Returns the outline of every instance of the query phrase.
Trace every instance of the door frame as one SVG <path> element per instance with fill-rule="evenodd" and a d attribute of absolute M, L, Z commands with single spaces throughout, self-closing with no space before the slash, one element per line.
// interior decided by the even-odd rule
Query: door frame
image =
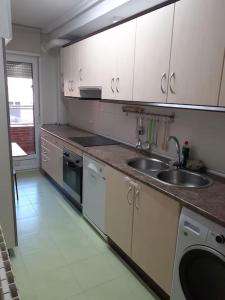
<path fill-rule="evenodd" d="M 36 153 L 26 156 L 28 157 L 23 157 L 13 158 L 14 163 L 14 167 L 16 170 L 31 169 L 35 169 L 39 168 L 40 162 L 39 136 L 40 126 L 40 87 L 39 78 L 40 80 L 39 71 L 39 55 L 35 54 L 24 53 L 20 53 L 16 51 L 6 51 L 6 61 L 11 61 L 28 63 L 32 63 L 33 75 L 33 85 L 34 117 L 35 139 L 35 149 Z"/>

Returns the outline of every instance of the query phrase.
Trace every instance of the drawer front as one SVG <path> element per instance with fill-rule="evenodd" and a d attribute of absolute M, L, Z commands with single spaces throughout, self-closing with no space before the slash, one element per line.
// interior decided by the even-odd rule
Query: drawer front
<path fill-rule="evenodd" d="M 48 133 L 43 130 L 41 130 L 41 140 L 43 139 L 49 142 L 50 142 L 58 147 L 62 149 L 63 147 L 64 142 L 60 139 Z"/>
<path fill-rule="evenodd" d="M 46 139 L 42 138 L 41 139 L 41 149 L 43 147 L 45 149 L 49 151 L 50 150 L 49 147 L 50 149 L 50 144 Z"/>
<path fill-rule="evenodd" d="M 41 138 L 43 138 L 47 140 L 51 140 L 52 135 L 43 130 L 41 130 Z"/>
<path fill-rule="evenodd" d="M 82 156 L 83 154 L 83 152 L 79 149 L 76 147 L 66 142 L 59 138 L 58 138 L 43 130 L 41 130 L 41 146 L 42 146 L 48 149 L 49 142 L 55 145 L 56 146 L 61 149 L 65 148 L 73 152 L 78 155 Z"/>
<path fill-rule="evenodd" d="M 54 137 L 52 139 L 52 143 L 56 146 L 61 149 L 63 149 L 64 143 L 61 139 Z"/>
<path fill-rule="evenodd" d="M 50 150 L 44 146 L 42 144 L 41 146 L 41 155 L 43 155 L 48 156 L 50 152 Z"/>
<path fill-rule="evenodd" d="M 50 175 L 50 167 L 49 160 L 48 156 L 47 156 L 42 153 L 41 158 L 41 166 L 44 171 Z"/>

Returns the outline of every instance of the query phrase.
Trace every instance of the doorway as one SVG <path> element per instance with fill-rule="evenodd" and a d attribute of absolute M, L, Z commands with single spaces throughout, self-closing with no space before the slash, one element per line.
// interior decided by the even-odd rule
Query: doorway
<path fill-rule="evenodd" d="M 17 170 L 38 168 L 39 164 L 39 149 L 38 145 L 39 127 L 39 114 L 38 73 L 38 58 L 29 56 L 8 54 L 7 57 L 7 65 L 6 63 L 7 71 L 8 95 L 8 99 L 10 118 L 10 134 L 11 142 L 17 144 L 26 154 L 26 156 L 13 158 L 14 168 Z"/>

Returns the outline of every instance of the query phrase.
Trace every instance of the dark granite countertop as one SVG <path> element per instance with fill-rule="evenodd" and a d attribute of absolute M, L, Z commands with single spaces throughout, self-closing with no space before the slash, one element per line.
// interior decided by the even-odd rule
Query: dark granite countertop
<path fill-rule="evenodd" d="M 86 131 L 74 128 L 70 126 L 44 125 L 41 127 L 48 132 L 62 139 L 86 153 L 126 174 L 131 177 L 165 194 L 178 201 L 183 206 L 187 207 L 196 212 L 210 219 L 223 226 L 225 226 L 225 183 L 224 183 L 217 179 L 213 178 L 214 182 L 211 186 L 200 189 L 175 187 L 167 185 L 149 176 L 143 174 L 128 166 L 126 162 L 129 159 L 137 157 L 143 157 L 144 155 L 132 148 L 121 144 L 117 145 L 92 147 L 83 147 L 69 140 L 68 137 L 83 136 L 93 135 Z"/>

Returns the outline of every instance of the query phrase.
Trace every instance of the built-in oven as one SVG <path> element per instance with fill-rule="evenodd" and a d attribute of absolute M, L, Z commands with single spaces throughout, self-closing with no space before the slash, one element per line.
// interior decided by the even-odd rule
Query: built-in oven
<path fill-rule="evenodd" d="M 65 191 L 69 196 L 70 201 L 78 208 L 81 210 L 82 208 L 82 185 L 83 163 L 83 158 L 67 149 L 64 149 L 63 156 L 63 187 Z"/>

